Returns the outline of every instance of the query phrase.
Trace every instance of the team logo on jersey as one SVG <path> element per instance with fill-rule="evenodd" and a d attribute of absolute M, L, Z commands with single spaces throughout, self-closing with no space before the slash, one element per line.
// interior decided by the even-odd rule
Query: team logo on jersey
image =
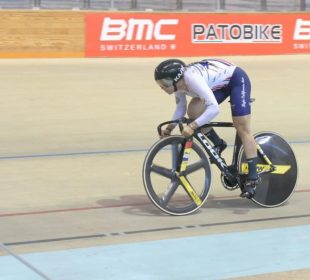
<path fill-rule="evenodd" d="M 225 23 L 209 24 L 197 23 L 192 25 L 192 42 L 195 43 L 282 43 L 282 38 L 283 28 L 281 24 L 229 24 Z"/>

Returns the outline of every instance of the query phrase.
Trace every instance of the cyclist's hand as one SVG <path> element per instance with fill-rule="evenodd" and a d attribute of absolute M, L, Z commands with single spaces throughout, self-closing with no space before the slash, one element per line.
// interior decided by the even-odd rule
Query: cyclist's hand
<path fill-rule="evenodd" d="M 189 125 L 187 126 L 186 126 L 183 128 L 182 135 L 186 137 L 190 137 L 194 132 L 194 131 Z"/>
<path fill-rule="evenodd" d="M 166 137 L 171 135 L 171 129 L 167 128 L 163 129 L 161 131 L 161 138 Z"/>

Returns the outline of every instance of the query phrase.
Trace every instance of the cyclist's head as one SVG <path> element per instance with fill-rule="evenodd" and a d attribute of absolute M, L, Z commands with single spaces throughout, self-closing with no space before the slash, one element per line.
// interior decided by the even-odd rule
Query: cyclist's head
<path fill-rule="evenodd" d="M 155 69 L 154 73 L 154 77 L 157 82 L 162 88 L 166 88 L 172 86 L 176 89 L 176 84 L 183 76 L 186 64 L 182 61 L 178 59 L 169 59 L 160 63 Z"/>

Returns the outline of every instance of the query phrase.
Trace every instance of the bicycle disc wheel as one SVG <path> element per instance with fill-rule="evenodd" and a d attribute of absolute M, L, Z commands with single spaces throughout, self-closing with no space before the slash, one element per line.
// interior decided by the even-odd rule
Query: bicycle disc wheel
<path fill-rule="evenodd" d="M 184 175 L 187 180 L 199 198 L 200 203 L 195 202 L 186 190 L 180 179 L 177 171 L 182 160 L 182 148 L 186 140 L 181 136 L 171 136 L 157 141 L 149 150 L 144 161 L 143 168 L 143 181 L 146 192 L 148 196 L 154 205 L 166 213 L 173 215 L 186 215 L 195 211 L 201 207 L 207 198 L 210 190 L 211 178 L 211 171 L 209 161 L 201 147 L 193 143 Z"/>
<path fill-rule="evenodd" d="M 293 193 L 297 179 L 297 162 L 293 151 L 289 144 L 279 135 L 272 132 L 262 132 L 254 135 L 255 139 L 276 169 L 273 172 L 260 175 L 261 180 L 256 189 L 256 194 L 252 199 L 255 203 L 265 207 L 275 207 L 281 205 L 287 201 Z M 239 173 L 245 173 L 245 169 L 248 169 L 243 147 L 239 154 L 238 167 Z M 258 155 L 257 173 L 260 173 L 269 170 L 269 166 L 262 156 Z"/>

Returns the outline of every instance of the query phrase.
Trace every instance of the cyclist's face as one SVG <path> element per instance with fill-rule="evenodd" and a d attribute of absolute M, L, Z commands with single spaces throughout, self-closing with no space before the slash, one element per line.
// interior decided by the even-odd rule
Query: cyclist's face
<path fill-rule="evenodd" d="M 165 87 L 161 86 L 160 86 L 166 93 L 170 95 L 171 94 L 174 92 L 174 86 Z"/>
<path fill-rule="evenodd" d="M 171 94 L 174 92 L 174 87 L 172 81 L 164 79 L 156 81 L 160 87 L 162 89 L 168 94 L 170 95 Z"/>

